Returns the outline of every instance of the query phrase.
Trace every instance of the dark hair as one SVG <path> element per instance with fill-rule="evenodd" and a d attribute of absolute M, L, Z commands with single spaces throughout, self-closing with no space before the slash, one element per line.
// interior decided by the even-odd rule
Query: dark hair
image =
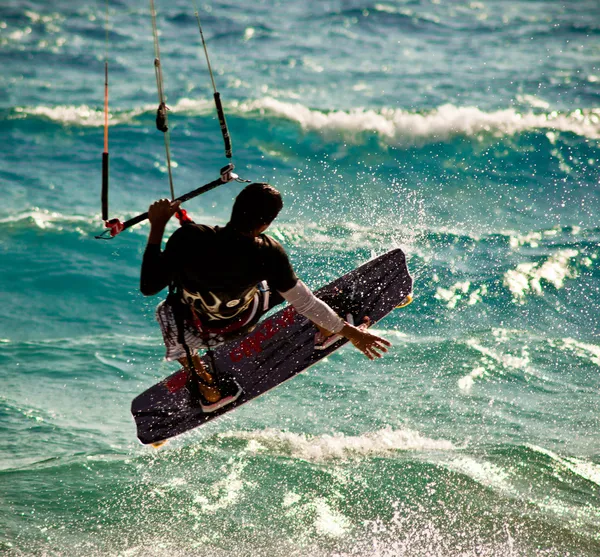
<path fill-rule="evenodd" d="M 250 232 L 261 226 L 270 224 L 275 219 L 282 208 L 283 204 L 280 193 L 270 185 L 266 183 L 251 183 L 242 190 L 236 198 L 233 206 L 230 221 L 230 225 L 242 232 Z"/>

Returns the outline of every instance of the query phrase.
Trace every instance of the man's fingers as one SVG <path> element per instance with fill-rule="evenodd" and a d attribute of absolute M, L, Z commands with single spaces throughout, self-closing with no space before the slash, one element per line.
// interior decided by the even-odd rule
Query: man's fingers
<path fill-rule="evenodd" d="M 374 355 L 379 358 L 380 357 L 382 357 L 382 352 L 387 352 L 387 350 L 380 346 L 376 345 L 371 347 L 371 350 Z"/>
<path fill-rule="evenodd" d="M 377 344 L 371 344 L 363 348 L 362 351 L 371 361 L 377 358 L 380 358 L 384 355 L 380 352 L 387 352 L 386 348 Z"/>
<path fill-rule="evenodd" d="M 380 346 L 376 345 L 372 345 L 366 348 L 366 350 L 367 350 L 378 355 L 381 353 L 379 352 L 384 353 L 388 351 L 384 348 Z"/>
<path fill-rule="evenodd" d="M 391 346 L 391 342 L 383 338 L 373 334 L 369 333 L 367 333 L 366 329 L 367 329 L 370 321 L 368 317 L 365 317 L 365 322 L 360 324 L 357 328 L 358 328 L 363 331 L 367 335 L 368 335 L 369 340 L 377 341 L 387 346 Z"/>
<path fill-rule="evenodd" d="M 390 347 L 391 347 L 391 342 L 390 342 L 383 338 L 373 335 L 370 338 L 371 343 L 374 345 L 385 347 L 385 346 Z"/>
<path fill-rule="evenodd" d="M 353 344 L 371 360 L 382 357 L 384 353 L 388 353 L 388 347 L 392 346 L 391 342 L 381 337 L 370 333 L 366 330 L 371 323 L 370 317 L 365 316 L 362 323 L 356 327 L 361 331 L 360 338 L 353 340 Z"/>
<path fill-rule="evenodd" d="M 391 346 L 391 342 L 381 337 L 374 335 L 372 335 L 372 338 L 376 340 L 377 342 L 387 346 Z"/>

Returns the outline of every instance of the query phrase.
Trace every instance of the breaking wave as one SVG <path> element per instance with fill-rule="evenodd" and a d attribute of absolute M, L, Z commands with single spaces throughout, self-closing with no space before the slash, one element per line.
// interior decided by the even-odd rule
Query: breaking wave
<path fill-rule="evenodd" d="M 450 441 L 431 439 L 423 436 L 417 432 L 408 429 L 396 430 L 386 428 L 381 430 L 367 433 L 359 436 L 349 436 L 339 433 L 314 436 L 268 429 L 261 431 L 238 431 L 222 433 L 218 437 L 246 440 L 248 444 L 246 450 L 254 453 L 265 451 L 280 453 L 296 458 L 312 461 L 325 461 L 333 459 L 343 459 L 360 456 L 384 455 L 399 451 L 451 451 L 456 448 Z"/>
<path fill-rule="evenodd" d="M 320 110 L 307 107 L 302 104 L 283 101 L 270 97 L 265 97 L 257 100 L 230 103 L 226 110 L 229 116 L 245 119 L 265 118 L 270 119 L 280 119 L 294 123 L 305 131 L 319 133 L 326 136 L 341 135 L 345 141 L 360 142 L 366 134 L 374 134 L 385 144 L 398 147 L 420 146 L 432 143 L 447 142 L 456 137 L 478 138 L 490 135 L 495 137 L 510 136 L 526 132 L 536 132 L 550 134 L 558 132 L 570 133 L 590 139 L 600 139 L 600 109 L 578 109 L 571 112 L 545 111 L 529 111 L 523 112 L 510 108 L 487 112 L 475 107 L 462 107 L 446 104 L 427 112 L 412 112 L 400 109 L 385 108 L 377 109 L 360 108 L 349 110 Z M 7 118 L 12 119 L 35 117 L 48 120 L 68 126 L 95 127 L 102 126 L 104 121 L 102 110 L 83 105 L 79 106 L 66 105 L 51 107 L 44 106 L 15 108 Z M 185 98 L 171 106 L 171 117 L 175 119 L 178 115 L 205 116 L 212 113 L 213 107 L 211 100 L 196 100 Z M 142 115 L 153 116 L 156 106 L 146 105 L 127 111 L 111 112 L 110 125 L 132 123 Z M 555 137 L 549 134 L 549 140 L 554 141 Z"/>
<path fill-rule="evenodd" d="M 557 112 L 539 113 L 520 113 L 511 108 L 487 113 L 475 107 L 459 107 L 447 104 L 428 112 L 419 113 L 387 108 L 379 110 L 367 109 L 356 109 L 349 111 L 324 111 L 314 110 L 297 103 L 289 103 L 270 98 L 240 104 L 241 109 L 251 113 L 255 111 L 295 121 L 305 130 L 326 133 L 341 133 L 348 139 L 357 134 L 372 132 L 391 145 L 400 147 L 447 141 L 457 136 L 474 137 L 483 134 L 491 134 L 497 136 L 512 135 L 527 131 L 553 131 L 568 132 L 593 139 L 600 139 L 600 109 L 578 110 L 565 115 Z"/>

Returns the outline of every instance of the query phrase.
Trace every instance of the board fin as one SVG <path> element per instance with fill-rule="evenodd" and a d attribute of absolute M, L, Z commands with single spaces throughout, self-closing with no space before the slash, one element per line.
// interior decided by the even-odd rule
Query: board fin
<path fill-rule="evenodd" d="M 400 309 L 405 307 L 409 305 L 413 302 L 413 298 L 412 294 L 408 294 L 396 307 L 396 309 Z"/>
<path fill-rule="evenodd" d="M 160 448 L 168 442 L 168 439 L 164 439 L 164 440 L 151 443 L 151 446 L 156 449 Z"/>

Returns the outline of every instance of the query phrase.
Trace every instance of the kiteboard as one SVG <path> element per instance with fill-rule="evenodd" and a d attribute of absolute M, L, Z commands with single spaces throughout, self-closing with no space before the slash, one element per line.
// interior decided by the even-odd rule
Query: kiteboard
<path fill-rule="evenodd" d="M 238 407 L 275 387 L 305 370 L 332 353 L 348 342 L 344 337 L 328 347 L 320 350 L 315 344 L 316 326 L 289 305 L 258 324 L 254 330 L 244 338 L 223 345 L 213 351 L 213 358 L 203 357 L 204 364 L 218 376 L 233 379 L 243 391 L 240 397 L 230 404 L 210 413 L 204 413 L 194 396 L 188 372 L 182 369 L 145 391 L 133 400 L 131 409 L 137 428 L 137 436 L 143 444 L 160 445 L 163 441 L 199 426 Z M 397 307 L 403 307 L 411 299 L 412 283 L 403 250 L 395 249 L 366 263 L 317 291 L 316 295 L 346 318 L 351 315 L 357 325 L 367 316 L 371 326 Z"/>

